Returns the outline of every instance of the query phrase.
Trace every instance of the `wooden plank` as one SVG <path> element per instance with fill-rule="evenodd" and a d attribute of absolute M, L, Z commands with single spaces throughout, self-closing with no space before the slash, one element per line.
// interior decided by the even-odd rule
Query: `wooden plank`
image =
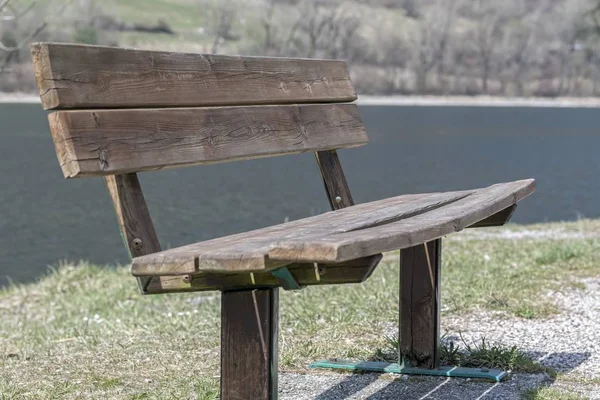
<path fill-rule="evenodd" d="M 517 207 L 517 203 L 493 215 L 470 226 L 470 228 L 487 227 L 502 226 L 506 224 L 510 220 L 514 213 Z"/>
<path fill-rule="evenodd" d="M 351 192 L 344 174 L 343 169 L 336 150 L 315 152 L 316 161 L 320 171 L 326 193 L 332 210 L 339 210 L 354 205 L 354 201 L 352 197 Z M 366 265 L 372 265 L 370 272 L 378 265 L 382 257 L 381 253 L 366 258 Z"/>
<path fill-rule="evenodd" d="M 192 275 L 157 276 L 153 277 L 144 294 L 152 294 L 222 290 L 244 290 L 256 288 L 279 287 L 281 283 L 269 272 L 260 272 L 251 274 L 247 273 L 204 273 Z M 316 272 L 313 264 L 300 263 L 292 264 L 286 267 L 301 286 L 361 283 L 368 279 L 381 259 L 381 256 L 374 256 L 338 264 L 318 264 Z"/>
<path fill-rule="evenodd" d="M 312 217 L 270 227 L 193 244 L 142 257 L 136 258 L 133 263 L 132 271 L 135 276 L 192 274 L 200 272 L 228 272 L 259 271 L 289 264 L 290 262 L 273 260 L 266 258 L 274 244 L 284 239 L 288 240 L 302 238 L 319 237 L 360 230 L 410 217 L 439 208 L 463 198 L 473 191 L 456 192 L 410 195 L 405 195 L 350 207 Z"/>
<path fill-rule="evenodd" d="M 278 330 L 278 289 L 259 289 L 255 290 L 222 292 L 221 341 L 221 400 L 243 400 L 247 399 L 268 400 L 277 399 L 277 385 L 278 357 L 277 352 Z"/>
<path fill-rule="evenodd" d="M 355 147 L 365 144 L 369 141 L 355 104 L 314 104 L 304 105 L 229 107 L 160 109 L 96 110 L 59 111 L 49 115 L 50 126 L 60 164 L 66 178 L 100 175 L 119 174 L 172 167 L 206 164 L 338 148 Z"/>
<path fill-rule="evenodd" d="M 150 215 L 147 207 L 139 181 L 136 174 L 105 176 L 105 181 L 117 216 L 117 220 L 124 243 L 130 258 L 146 255 L 158 252 L 161 250 L 159 241 Z M 144 293 L 148 285 L 152 278 L 146 277 L 139 277 L 138 281 L 141 292 Z"/>
<path fill-rule="evenodd" d="M 332 210 L 338 210 L 355 204 L 352 197 L 336 150 L 330 150 L 328 151 L 321 151 L 315 153 L 316 160 L 325 186 L 325 188 Z"/>
<path fill-rule="evenodd" d="M 357 97 L 350 79 L 345 62 L 340 60 L 325 60 L 230 56 L 150 51 L 96 46 L 47 43 L 33 43 L 31 47 L 36 80 L 44 109 L 67 108 L 99 108 L 243 105 L 355 101 Z"/>
<path fill-rule="evenodd" d="M 268 255 L 270 260 L 334 262 L 340 262 L 396 249 L 406 248 L 432 240 L 463 229 L 489 217 L 514 204 L 534 191 L 535 181 L 531 179 L 494 185 L 484 189 L 480 189 L 467 196 L 448 205 L 423 213 L 379 226 L 349 232 L 318 236 L 311 238 L 281 240 L 277 243 L 273 243 Z"/>
<path fill-rule="evenodd" d="M 439 368 L 440 303 L 441 297 L 440 284 L 441 262 L 441 239 L 426 243 L 428 252 L 426 253 L 424 244 L 402 249 L 400 253 L 400 306 L 399 325 L 400 361 L 406 362 L 415 367 L 430 369 Z"/>

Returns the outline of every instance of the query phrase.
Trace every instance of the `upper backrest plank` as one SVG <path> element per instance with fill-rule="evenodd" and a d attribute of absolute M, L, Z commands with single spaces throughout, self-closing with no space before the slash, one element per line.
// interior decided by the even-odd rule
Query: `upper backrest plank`
<path fill-rule="evenodd" d="M 148 51 L 108 47 L 52 43 L 34 43 L 31 47 L 37 84 L 44 109 L 77 108 L 176 107 L 308 103 L 353 101 L 357 98 L 344 61 L 338 60 L 325 60 L 211 55 Z"/>
<path fill-rule="evenodd" d="M 355 104 L 313 104 L 302 105 L 146 109 L 94 110 L 59 111 L 49 114 L 50 126 L 58 157 L 65 177 L 119 174 L 172 167 L 220 162 L 359 146 L 367 143 L 368 139 Z"/>

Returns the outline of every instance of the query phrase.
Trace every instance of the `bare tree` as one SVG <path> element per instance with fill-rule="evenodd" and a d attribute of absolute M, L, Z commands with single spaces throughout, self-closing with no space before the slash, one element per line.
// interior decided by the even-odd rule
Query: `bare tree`
<path fill-rule="evenodd" d="M 240 38 L 232 33 L 234 23 L 237 17 L 239 4 L 236 0 L 220 0 L 208 7 L 208 15 L 211 22 L 211 28 L 214 38 L 211 50 L 212 53 L 217 53 L 222 43 L 226 40 L 236 40 Z"/>
<path fill-rule="evenodd" d="M 0 36 L 0 74 L 6 71 L 7 67 L 18 55 L 21 50 L 45 30 L 48 25 L 48 19 L 38 20 L 33 25 L 23 28 L 21 23 L 23 19 L 33 12 L 39 4 L 39 0 L 33 0 L 22 9 L 17 9 L 12 0 L 4 0 L 0 2 L 0 13 L 5 13 L 9 9 L 8 16 L 2 20 L 10 23 L 9 34 Z M 59 12 L 63 12 L 69 2 L 67 0 L 63 5 Z"/>
<path fill-rule="evenodd" d="M 416 89 L 421 93 L 428 92 L 427 83 L 430 72 L 437 67 L 438 83 L 443 79 L 444 69 L 444 61 L 450 40 L 451 31 L 455 18 L 456 0 L 437 0 L 425 10 L 420 10 L 419 13 L 423 18 L 419 20 L 417 29 L 412 33 L 412 45 L 415 53 L 416 65 L 414 66 L 416 78 Z"/>
<path fill-rule="evenodd" d="M 333 29 L 335 17 L 335 9 L 326 4 L 318 0 L 306 0 L 301 11 L 299 28 L 307 39 L 305 57 L 311 58 L 315 56 L 321 41 L 327 38 L 327 32 Z"/>
<path fill-rule="evenodd" d="M 274 14 L 278 0 L 264 0 L 264 8 L 263 13 L 261 17 L 261 21 L 264 31 L 264 35 L 263 54 L 268 55 L 272 53 L 273 45 L 274 24 L 275 24 L 274 18 Z"/>
<path fill-rule="evenodd" d="M 512 0 L 508 9 L 508 14 L 504 21 L 505 27 L 501 33 L 501 37 L 498 42 L 499 51 L 496 53 L 497 59 L 494 61 L 498 69 L 498 76 L 501 86 L 500 92 L 508 95 L 510 82 L 514 84 L 516 95 L 523 96 L 524 92 L 524 75 L 528 68 L 532 62 L 532 54 L 530 48 L 535 37 L 536 29 L 540 21 L 543 8 L 539 7 L 532 11 L 527 9 L 527 0 Z"/>
<path fill-rule="evenodd" d="M 498 50 L 497 44 L 501 37 L 502 17 L 501 5 L 485 0 L 476 0 L 475 5 L 476 25 L 473 33 L 472 42 L 479 60 L 480 74 L 482 85 L 482 93 L 488 93 L 488 83 L 492 72 L 492 68 L 495 54 Z"/>
<path fill-rule="evenodd" d="M 358 32 L 361 26 L 361 17 L 354 12 L 340 5 L 334 15 L 333 19 L 329 25 L 328 40 L 327 39 L 328 56 L 332 58 L 344 58 L 348 60 L 352 59 L 352 51 L 353 45 L 357 40 Z"/>

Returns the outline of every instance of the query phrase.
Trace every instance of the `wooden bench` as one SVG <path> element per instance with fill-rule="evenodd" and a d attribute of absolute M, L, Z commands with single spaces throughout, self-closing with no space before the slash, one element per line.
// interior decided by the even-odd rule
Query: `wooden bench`
<path fill-rule="evenodd" d="M 186 54 L 64 44 L 38 43 L 31 47 L 40 96 L 45 109 L 60 110 L 49 114 L 49 123 L 60 165 L 66 178 L 104 176 L 125 242 L 132 259 L 132 271 L 143 294 L 213 290 L 222 290 L 221 391 L 223 399 L 265 399 L 277 397 L 278 287 L 295 290 L 303 286 L 362 282 L 368 278 L 380 261 L 382 252 L 401 249 L 400 352 L 405 361 L 430 370 L 438 367 L 441 237 L 468 227 L 503 225 L 511 216 L 518 201 L 534 191 L 533 179 L 499 184 L 482 189 L 442 193 L 404 195 L 360 205 L 354 204 L 335 149 L 365 145 L 368 139 L 355 103 L 357 97 L 343 61 Z M 297 153 L 314 152 L 333 212 L 266 228 L 162 251 L 140 187 L 136 172 Z"/>

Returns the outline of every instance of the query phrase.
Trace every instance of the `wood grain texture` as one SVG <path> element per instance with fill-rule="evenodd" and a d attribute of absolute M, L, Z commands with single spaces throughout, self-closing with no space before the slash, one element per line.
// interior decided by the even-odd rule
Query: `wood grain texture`
<path fill-rule="evenodd" d="M 288 239 L 320 237 L 365 229 L 375 225 L 381 225 L 435 209 L 463 198 L 472 192 L 460 192 L 406 195 L 358 205 L 287 223 L 189 245 L 134 259 L 132 271 L 135 276 L 145 276 L 192 274 L 202 272 L 257 272 L 270 269 L 293 262 L 282 260 L 270 260 L 267 255 L 277 241 Z"/>
<path fill-rule="evenodd" d="M 339 210 L 354 205 L 354 201 L 352 197 L 351 192 L 344 174 L 343 169 L 336 150 L 328 150 L 314 153 L 324 185 L 325 190 L 332 210 Z M 363 264 L 371 265 L 369 275 L 375 269 L 382 257 L 380 253 L 369 257 L 365 258 Z"/>
<path fill-rule="evenodd" d="M 487 188 L 467 191 L 399 196 L 369 203 L 365 203 L 312 217 L 253 231 L 197 243 L 133 259 L 132 272 L 138 276 L 176 275 L 183 273 L 218 272 L 258 272 L 297 262 L 336 263 L 366 257 L 387 251 L 414 246 L 466 228 L 508 207 L 534 191 L 534 180 L 525 180 L 494 185 Z"/>
<path fill-rule="evenodd" d="M 354 202 L 342 168 L 336 150 L 331 150 L 327 151 L 315 152 L 316 161 L 319 168 L 328 198 L 332 210 L 336 210 L 354 205 Z"/>
<path fill-rule="evenodd" d="M 394 222 L 359 230 L 310 238 L 283 240 L 273 244 L 267 256 L 272 260 L 292 260 L 297 262 L 312 260 L 323 262 L 340 262 L 396 249 L 411 247 L 459 231 L 475 224 L 513 205 L 533 192 L 535 188 L 535 180 L 525 180 L 493 185 L 484 189 L 480 189 L 461 199 L 428 212 L 419 213 L 409 218 L 402 218 Z"/>
<path fill-rule="evenodd" d="M 158 276 L 153 277 L 144 294 L 152 294 L 222 290 L 245 290 L 258 288 L 279 287 L 281 283 L 269 272 L 258 272 L 251 275 L 247 273 L 202 273 L 188 277 L 184 275 Z M 361 283 L 369 278 L 382 258 L 380 255 L 336 264 L 318 264 L 316 272 L 313 264 L 301 263 L 291 264 L 286 267 L 301 286 Z"/>
<path fill-rule="evenodd" d="M 277 384 L 278 356 L 277 352 L 278 330 L 278 289 L 259 289 L 255 290 L 222 292 L 221 341 L 221 400 L 245 400 L 249 399 L 264 400 L 277 399 Z"/>
<path fill-rule="evenodd" d="M 400 282 L 399 349 L 401 361 L 407 362 L 415 367 L 430 369 L 439 367 L 440 304 L 441 298 L 440 284 L 441 262 L 441 238 L 427 243 L 428 254 L 431 265 L 430 271 L 424 244 L 402 249 L 400 253 Z"/>
<path fill-rule="evenodd" d="M 369 141 L 355 104 L 321 104 L 317 105 L 301 105 L 156 109 L 58 111 L 49 115 L 50 126 L 60 164 L 66 178 L 99 175 L 119 174 L 172 167 L 213 163 L 358 146 L 365 144 Z"/>
<path fill-rule="evenodd" d="M 118 223 L 122 237 L 130 258 L 151 254 L 161 251 L 160 244 L 150 215 L 147 207 L 139 181 L 136 174 L 124 174 L 126 175 L 106 176 L 105 180 L 116 214 Z M 141 292 L 144 293 L 152 277 L 140 277 L 138 281 Z"/>
<path fill-rule="evenodd" d="M 36 80 L 43 107 L 47 109 L 66 108 L 180 107 L 185 106 L 246 105 L 330 102 L 344 102 L 353 101 L 357 98 L 344 61 L 328 60 L 230 56 L 149 51 L 108 47 L 51 43 L 33 43 L 31 47 Z"/>

